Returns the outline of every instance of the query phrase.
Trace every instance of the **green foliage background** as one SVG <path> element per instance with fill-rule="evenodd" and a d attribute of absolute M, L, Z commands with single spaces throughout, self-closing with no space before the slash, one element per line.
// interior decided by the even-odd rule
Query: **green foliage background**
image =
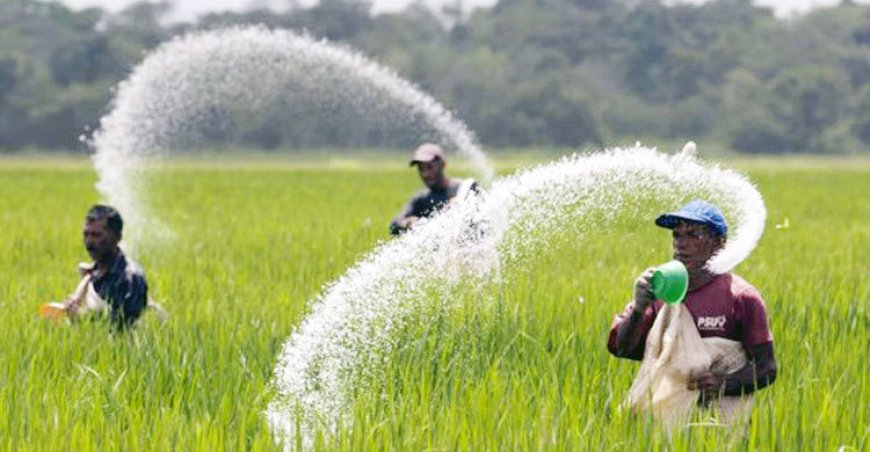
<path fill-rule="evenodd" d="M 165 325 L 149 314 L 137 330 L 116 337 L 99 321 L 56 327 L 38 321 L 34 311 L 41 302 L 63 298 L 77 283 L 76 262 L 87 258 L 79 236 L 84 211 L 96 200 L 93 171 L 84 160 L 54 161 L 8 159 L 0 161 L 0 331 L 5 332 L 0 363 L 0 448 L 10 450 L 277 449 L 262 414 L 273 394 L 269 384 L 280 347 L 306 310 L 306 303 L 387 235 L 386 223 L 420 181 L 400 162 L 351 159 L 247 162 L 177 161 L 156 172 L 149 197 L 177 236 L 139 251 L 155 297 L 171 312 Z M 758 395 L 753 423 L 745 439 L 729 436 L 715 428 L 695 427 L 671 440 L 642 420 L 633 420 L 619 408 L 638 365 L 609 356 L 604 345 L 610 322 L 629 296 L 631 282 L 645 267 L 669 258 L 669 236 L 653 225 L 619 224 L 581 239 L 570 237 L 508 270 L 514 279 L 492 291 L 484 304 L 476 290 L 459 290 L 449 302 L 456 309 L 438 311 L 405 329 L 375 391 L 358 394 L 352 425 L 342 427 L 337 437 L 318 436 L 318 449 L 345 450 L 497 449 L 518 450 L 636 449 L 721 450 L 726 443 L 741 449 L 866 450 L 870 444 L 870 358 L 868 354 L 870 205 L 862 200 L 870 190 L 870 168 L 866 161 L 759 160 L 733 163 L 747 170 L 766 200 L 770 220 L 757 250 L 736 271 L 759 288 L 768 305 L 780 368 L 778 382 Z"/>
<path fill-rule="evenodd" d="M 184 32 L 243 24 L 259 24 L 302 31 L 358 49 L 422 87 L 468 123 L 486 147 L 564 146 L 593 146 L 640 139 L 692 140 L 719 143 L 721 147 L 749 153 L 867 153 L 870 141 L 870 5 L 848 2 L 789 19 L 776 19 L 770 10 L 743 0 L 713 0 L 700 5 L 664 5 L 658 0 L 573 0 L 569 1 L 501 0 L 492 8 L 467 11 L 457 6 L 434 12 L 416 3 L 399 13 L 372 16 L 366 0 L 324 0 L 307 9 L 289 1 L 285 13 L 265 10 L 207 15 L 192 23 L 167 23 L 171 8 L 167 3 L 138 3 L 114 14 L 95 8 L 74 12 L 57 3 L 28 0 L 0 0 L 0 151 L 34 148 L 85 149 L 78 137 L 92 130 L 109 107 L 113 89 L 154 46 Z M 320 131 L 312 133 L 312 125 L 330 124 L 331 112 L 323 109 L 297 117 L 268 116 L 255 121 L 240 119 L 238 128 L 219 145 L 283 149 L 307 149 L 329 147 L 406 147 L 380 134 Z"/>

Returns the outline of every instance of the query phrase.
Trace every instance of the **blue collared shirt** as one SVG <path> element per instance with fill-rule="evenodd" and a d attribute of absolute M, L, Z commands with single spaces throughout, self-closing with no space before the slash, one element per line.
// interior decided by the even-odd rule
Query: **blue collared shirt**
<path fill-rule="evenodd" d="M 148 287 L 144 272 L 138 263 L 126 257 L 120 250 L 108 266 L 108 271 L 103 274 L 98 274 L 94 270 L 92 281 L 95 290 L 103 300 L 107 302 L 111 308 L 110 313 L 111 320 L 119 329 L 123 329 L 137 320 L 146 306 L 148 297 Z"/>

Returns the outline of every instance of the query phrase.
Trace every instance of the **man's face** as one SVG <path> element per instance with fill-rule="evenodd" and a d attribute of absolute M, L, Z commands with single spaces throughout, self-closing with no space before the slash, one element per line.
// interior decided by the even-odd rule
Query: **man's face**
<path fill-rule="evenodd" d="M 431 189 L 436 188 L 443 178 L 444 161 L 436 159 L 429 162 L 418 162 L 417 167 L 420 177 L 424 184 Z"/>
<path fill-rule="evenodd" d="M 88 253 L 94 261 L 103 261 L 114 253 L 117 248 L 117 245 L 120 239 L 115 233 L 108 229 L 105 217 L 94 221 L 86 222 L 83 231 L 83 240 Z"/>
<path fill-rule="evenodd" d="M 723 240 L 704 225 L 686 222 L 680 222 L 672 230 L 674 254 L 673 258 L 683 263 L 690 272 L 703 268 L 706 263 L 722 246 Z"/>

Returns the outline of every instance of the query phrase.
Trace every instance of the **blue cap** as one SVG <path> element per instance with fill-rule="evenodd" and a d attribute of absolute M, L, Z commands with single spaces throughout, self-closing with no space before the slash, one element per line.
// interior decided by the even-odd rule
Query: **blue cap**
<path fill-rule="evenodd" d="M 702 200 L 693 200 L 682 207 L 679 211 L 667 213 L 660 216 L 655 220 L 656 225 L 666 228 L 672 229 L 681 221 L 685 221 L 702 224 L 706 225 L 720 235 L 726 236 L 728 228 L 727 223 L 719 209 L 714 205 Z"/>

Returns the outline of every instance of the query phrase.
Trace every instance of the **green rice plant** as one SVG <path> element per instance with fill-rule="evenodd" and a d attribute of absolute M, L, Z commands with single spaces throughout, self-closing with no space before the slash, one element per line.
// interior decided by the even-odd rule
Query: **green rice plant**
<path fill-rule="evenodd" d="M 66 296 L 77 282 L 76 263 L 87 258 L 79 237 L 85 210 L 97 200 L 94 174 L 86 161 L 61 162 L 14 160 L 0 162 L 0 329 L 5 335 L 0 360 L 0 448 L 7 450 L 161 450 L 165 449 L 280 450 L 262 414 L 275 392 L 270 383 L 281 346 L 308 310 L 307 303 L 380 241 L 388 240 L 387 223 L 419 183 L 413 171 L 374 159 L 339 165 L 278 159 L 245 164 L 173 162 L 150 173 L 147 200 L 173 235 L 154 237 L 135 252 L 148 274 L 151 293 L 171 314 L 166 324 L 147 314 L 138 328 L 126 334 L 113 334 L 105 323 L 87 321 L 55 327 L 36 318 L 37 305 Z M 721 450 L 867 450 L 870 445 L 870 356 L 868 276 L 870 272 L 870 165 L 818 161 L 806 166 L 777 161 L 738 162 L 758 185 L 768 207 L 768 226 L 758 248 L 736 271 L 758 287 L 767 302 L 780 371 L 776 384 L 758 393 L 753 419 L 745 436 L 698 425 L 669 437 L 646 419 L 634 418 L 621 407 L 638 364 L 609 356 L 605 344 L 610 321 L 629 299 L 632 280 L 645 268 L 670 258 L 670 235 L 649 223 L 615 222 L 609 228 L 582 236 L 564 236 L 504 269 L 505 279 L 484 285 L 462 284 L 446 294 L 433 289 L 431 302 L 396 337 L 397 346 L 383 357 L 383 367 L 356 393 L 350 419 L 333 432 L 314 432 L 316 450 Z"/>

